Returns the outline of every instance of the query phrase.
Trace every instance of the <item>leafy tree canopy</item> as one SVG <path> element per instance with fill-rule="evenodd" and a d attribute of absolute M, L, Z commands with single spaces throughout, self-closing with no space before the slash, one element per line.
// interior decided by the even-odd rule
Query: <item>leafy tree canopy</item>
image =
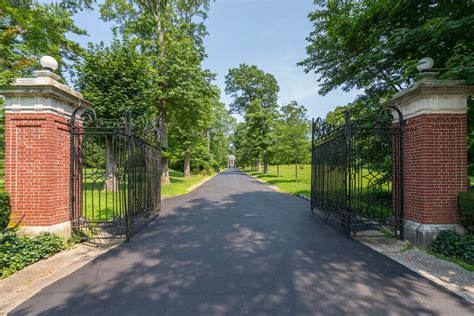
<path fill-rule="evenodd" d="M 421 57 L 430 56 L 435 60 L 435 67 L 441 68 L 452 67 L 444 76 L 468 79 L 472 82 L 474 70 L 468 68 L 474 67 L 474 41 L 470 30 L 474 29 L 474 1 L 443 1 L 429 0 L 413 1 L 409 0 L 395 1 L 382 0 L 342 1 L 328 1 L 316 0 L 317 9 L 308 16 L 315 29 L 308 37 L 307 58 L 300 63 L 307 73 L 313 71 L 319 75 L 319 91 L 322 96 L 339 87 L 346 91 L 356 88 L 364 90 L 366 95 L 370 96 L 370 101 L 375 103 L 412 83 L 417 75 L 415 64 Z"/>
<path fill-rule="evenodd" d="M 250 66 L 245 64 L 242 64 L 237 68 L 230 69 L 225 78 L 225 92 L 233 97 L 233 101 L 230 105 L 231 112 L 242 114 L 246 112 L 252 103 L 258 100 L 264 108 L 272 109 L 276 108 L 279 89 L 278 84 L 274 76 L 259 69 L 254 65 Z"/>
<path fill-rule="evenodd" d="M 75 60 L 77 56 L 82 51 L 79 45 L 65 36 L 69 33 L 85 36 L 86 32 L 76 27 L 72 18 L 72 12 L 60 4 L 41 4 L 32 0 L 0 0 L 0 87 L 10 84 L 13 78 L 24 76 L 37 67 L 39 58 L 43 55 L 50 55 L 57 59 L 61 69 L 65 68 L 65 60 Z"/>
<path fill-rule="evenodd" d="M 108 47 L 101 43 L 97 45 L 90 44 L 83 56 L 75 65 L 77 75 L 76 84 L 77 89 L 81 91 L 86 99 L 94 104 L 94 109 L 100 118 L 115 120 L 123 119 L 125 110 L 129 110 L 135 120 L 140 119 L 149 119 L 156 114 L 156 109 L 150 105 L 153 95 L 154 88 L 153 84 L 154 70 L 150 65 L 147 58 L 139 53 L 133 43 L 126 40 L 122 41 L 116 38 Z"/>

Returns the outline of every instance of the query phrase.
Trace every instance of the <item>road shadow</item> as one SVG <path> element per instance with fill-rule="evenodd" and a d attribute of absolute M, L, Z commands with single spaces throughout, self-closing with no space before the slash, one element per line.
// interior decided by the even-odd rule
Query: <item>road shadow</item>
<path fill-rule="evenodd" d="M 435 315 L 445 313 L 460 315 L 468 312 L 470 306 L 460 299 L 438 288 L 402 266 L 355 241 L 347 238 L 312 217 L 309 211 L 309 203 L 298 198 L 270 191 L 262 183 L 252 183 L 237 170 L 231 170 L 214 178 L 191 194 L 163 201 L 163 212 L 161 216 L 133 238 L 130 242 L 116 247 L 65 278 L 44 289 L 13 311 L 12 315 L 36 314 L 41 315 L 128 315 L 132 314 L 173 315 L 263 315 L 267 314 L 276 315 L 405 314 Z M 228 183 L 235 177 L 243 184 L 234 190 L 235 183 Z M 219 187 L 234 193 L 223 194 Z M 447 303 L 453 305 L 448 310 Z"/>

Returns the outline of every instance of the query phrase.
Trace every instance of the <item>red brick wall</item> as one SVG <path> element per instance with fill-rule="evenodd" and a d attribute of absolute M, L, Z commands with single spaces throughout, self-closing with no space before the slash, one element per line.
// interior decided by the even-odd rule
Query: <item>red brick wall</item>
<path fill-rule="evenodd" d="M 11 195 L 12 215 L 11 224 L 19 224 L 23 226 L 49 226 L 70 220 L 69 211 L 69 145 L 70 140 L 67 119 L 54 114 L 32 114 L 6 113 L 5 183 L 5 188 Z"/>
<path fill-rule="evenodd" d="M 467 190 L 467 116 L 462 114 L 424 114 L 409 119 L 404 129 L 403 144 L 403 155 L 404 209 L 405 219 L 428 224 L 456 223 L 458 219 L 457 202 L 457 196 L 459 192 Z"/>

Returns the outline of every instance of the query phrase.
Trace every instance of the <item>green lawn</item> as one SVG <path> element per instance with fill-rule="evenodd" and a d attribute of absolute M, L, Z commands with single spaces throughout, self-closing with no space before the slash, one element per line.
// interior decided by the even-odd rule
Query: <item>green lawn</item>
<path fill-rule="evenodd" d="M 280 190 L 294 195 L 298 194 L 302 194 L 310 198 L 311 171 L 311 167 L 308 163 L 307 165 L 299 165 L 297 171 L 299 180 L 295 181 L 295 165 L 279 165 L 279 175 L 277 178 L 277 166 L 269 166 L 267 174 L 260 173 L 251 171 L 248 169 L 244 171 L 252 175 L 262 179 L 271 184 L 277 186 Z"/>
<path fill-rule="evenodd" d="M 166 185 L 162 185 L 162 196 L 174 196 L 188 193 L 191 188 L 196 185 L 210 176 L 198 175 L 194 175 L 190 178 L 184 178 L 182 172 L 173 170 L 170 170 L 170 182 L 172 183 Z"/>
<path fill-rule="evenodd" d="M 371 218 L 384 218 L 391 214 L 391 192 L 388 188 L 384 186 L 372 192 L 373 185 L 369 185 L 369 182 L 366 176 L 368 175 L 366 169 L 361 169 L 365 176 L 359 178 L 362 183 L 354 184 L 358 186 L 356 191 L 353 192 L 352 207 L 357 212 Z M 247 169 L 246 172 L 278 187 L 281 191 L 296 195 L 301 194 L 310 197 L 311 175 L 311 165 L 304 165 L 298 166 L 298 181 L 295 181 L 295 165 L 283 165 L 279 167 L 279 176 L 277 176 L 277 166 L 269 166 L 268 174 L 259 173 Z M 330 197 L 325 198 L 330 199 Z"/>
<path fill-rule="evenodd" d="M 103 190 L 104 182 L 104 172 L 102 169 L 96 170 L 90 169 L 86 169 L 88 176 L 84 184 L 82 193 L 83 201 L 83 216 L 89 219 L 93 219 L 97 221 L 107 221 L 117 217 L 122 217 L 127 202 L 126 189 L 126 184 L 121 184 L 120 189 L 116 192 L 107 192 Z M 162 185 L 161 192 L 163 196 L 173 196 L 188 193 L 190 189 L 198 184 L 202 181 L 211 176 L 194 175 L 190 178 L 184 178 L 182 172 L 170 170 L 170 179 L 171 183 L 167 185 Z"/>

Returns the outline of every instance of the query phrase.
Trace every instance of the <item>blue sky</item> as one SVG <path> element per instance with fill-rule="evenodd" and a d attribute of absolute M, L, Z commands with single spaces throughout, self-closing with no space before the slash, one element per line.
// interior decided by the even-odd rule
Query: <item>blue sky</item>
<path fill-rule="evenodd" d="M 206 24 L 209 35 L 205 40 L 208 58 L 204 63 L 204 67 L 217 74 L 216 84 L 222 89 L 222 101 L 229 105 L 230 99 L 224 92 L 224 77 L 229 68 L 238 67 L 240 63 L 254 64 L 261 69 L 274 75 L 280 86 L 279 101 L 280 105 L 293 100 L 306 106 L 310 117 L 323 116 L 337 105 L 343 105 L 353 100 L 357 92 L 346 93 L 342 91 L 335 91 L 325 96 L 317 95 L 317 75 L 304 73 L 303 69 L 295 64 L 305 58 L 306 37 L 313 27 L 306 16 L 315 8 L 311 0 L 217 0 L 212 4 Z M 109 24 L 102 22 L 97 11 L 87 11 L 77 15 L 75 19 L 78 25 L 89 33 L 89 37 L 73 37 L 85 47 L 89 41 L 96 43 L 102 41 L 109 42 L 112 37 Z"/>

